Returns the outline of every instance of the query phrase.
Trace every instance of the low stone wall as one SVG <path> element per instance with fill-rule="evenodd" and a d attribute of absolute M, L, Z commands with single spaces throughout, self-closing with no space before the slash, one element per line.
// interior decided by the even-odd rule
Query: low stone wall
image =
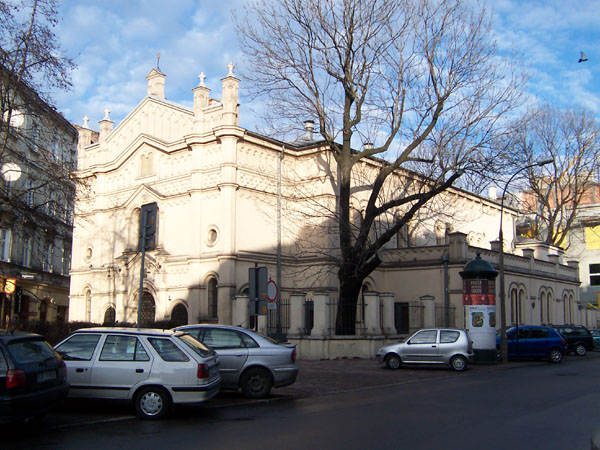
<path fill-rule="evenodd" d="M 298 358 L 310 360 L 346 358 L 374 358 L 378 349 L 385 345 L 400 341 L 401 337 L 393 338 L 387 338 L 383 336 L 375 337 L 337 337 L 333 338 L 313 337 L 288 338 L 288 342 L 295 344 Z"/>

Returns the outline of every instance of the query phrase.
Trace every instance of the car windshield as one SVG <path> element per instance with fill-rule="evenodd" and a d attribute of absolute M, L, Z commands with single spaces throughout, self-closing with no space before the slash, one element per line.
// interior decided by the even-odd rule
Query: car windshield
<path fill-rule="evenodd" d="M 176 336 L 179 339 L 186 345 L 199 355 L 204 358 L 212 356 L 215 354 L 213 350 L 209 348 L 201 342 L 196 339 L 192 336 L 186 333 Z"/>
<path fill-rule="evenodd" d="M 37 363 L 43 362 L 49 359 L 53 359 L 57 357 L 56 353 L 46 341 L 42 339 L 28 339 L 26 340 L 18 340 L 10 342 L 7 347 L 10 354 L 15 361 L 22 364 Z"/>

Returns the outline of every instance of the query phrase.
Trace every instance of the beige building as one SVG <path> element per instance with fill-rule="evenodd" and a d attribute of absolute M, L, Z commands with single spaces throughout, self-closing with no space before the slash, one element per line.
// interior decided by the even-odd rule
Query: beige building
<path fill-rule="evenodd" d="M 337 279 L 335 271 L 327 265 L 327 257 L 335 252 L 336 234 L 330 212 L 335 205 L 334 180 L 336 172 L 332 158 L 313 137 L 312 122 L 306 122 L 302 137 L 286 144 L 239 127 L 239 82 L 230 63 L 228 75 L 221 80 L 221 100 L 214 100 L 201 75 L 199 85 L 193 89 L 193 105 L 191 109 L 165 99 L 165 75 L 154 69 L 148 75 L 148 94 L 116 128 L 108 113 L 100 123 L 97 143 L 87 126 L 80 130 L 77 176 L 89 182 L 90 195 L 76 205 L 69 320 L 137 322 L 141 254 L 138 250 L 140 207 L 156 202 L 158 209 L 156 248 L 145 253 L 141 321 L 171 319 L 184 323 L 211 321 L 251 326 L 248 310 L 248 272 L 255 265 L 268 267 L 269 276 L 279 284 L 279 306 L 259 318 L 257 327 L 270 332 L 280 327 L 297 344 L 301 357 L 372 356 L 375 346 L 424 326 L 442 325 L 447 317 L 453 326 L 464 327 L 459 270 L 479 251 L 494 264 L 498 256 L 491 243 L 498 235 L 500 204 L 455 188 L 439 196 L 379 254 L 384 264 L 366 280 L 357 317 L 357 336 L 334 336 Z M 544 322 L 538 308 L 552 308 L 552 320 L 561 320 L 560 307 L 553 302 L 565 292 L 576 310 L 578 278 L 576 264 L 566 265 L 547 255 L 531 256 L 530 250 L 516 251 L 520 256 L 507 256 L 507 292 L 516 292 L 522 317 L 534 323 Z M 505 207 L 503 224 L 507 243 L 513 242 L 516 211 Z M 365 164 L 355 182 L 367 184 L 379 161 Z M 391 187 L 409 186 L 410 175 L 398 171 Z M 354 206 L 359 212 L 363 201 L 358 190 Z M 552 292 L 552 303 L 548 304 L 546 292 Z"/>
<path fill-rule="evenodd" d="M 76 151 L 77 131 L 68 121 L 27 86 L 14 80 L 5 72 L 0 85 L 2 111 L 0 117 L 0 166 L 3 183 L 0 192 L 0 319 L 0 329 L 20 321 L 37 320 L 45 322 L 67 321 L 69 299 L 69 275 L 71 256 L 73 206 L 75 191 L 70 175 L 76 165 Z"/>

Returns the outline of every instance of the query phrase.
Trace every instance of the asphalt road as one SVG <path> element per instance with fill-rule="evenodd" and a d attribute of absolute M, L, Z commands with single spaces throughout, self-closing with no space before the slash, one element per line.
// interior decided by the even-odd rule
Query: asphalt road
<path fill-rule="evenodd" d="M 513 363 L 505 367 L 476 366 L 464 373 L 456 373 L 443 369 L 406 369 L 392 372 L 376 366 L 373 361 L 307 362 L 297 385 L 275 391 L 276 395 L 269 401 L 247 401 L 236 394 L 226 394 L 205 405 L 177 408 L 172 416 L 161 422 L 142 421 L 133 417 L 129 406 L 92 402 L 70 402 L 64 410 L 33 427 L 2 429 L 1 449 L 198 449 L 307 449 L 459 449 L 590 449 L 590 435 L 600 424 L 600 353 L 594 353 L 582 358 L 569 356 L 559 366 L 541 362 Z M 322 380 L 318 387 L 314 383 L 318 377 Z"/>

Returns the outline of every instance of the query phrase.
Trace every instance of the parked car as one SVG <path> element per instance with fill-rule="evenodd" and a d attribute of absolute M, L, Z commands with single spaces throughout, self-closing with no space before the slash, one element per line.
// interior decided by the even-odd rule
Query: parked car
<path fill-rule="evenodd" d="M 579 356 L 585 356 L 588 350 L 591 351 L 594 347 L 593 337 L 589 330 L 585 326 L 567 325 L 558 325 L 553 327 L 566 339 L 568 352 L 573 353 Z"/>
<path fill-rule="evenodd" d="M 218 393 L 221 381 L 217 357 L 213 351 L 189 335 L 180 332 L 144 329 L 98 327 L 78 330 L 54 347 L 65 360 L 71 387 L 69 396 L 129 400 L 133 402 L 139 416 L 145 419 L 158 419 L 165 416 L 172 404 L 204 402 Z"/>
<path fill-rule="evenodd" d="M 43 336 L 31 333 L 0 331 L 0 422 L 7 423 L 42 417 L 48 411 L 61 404 L 68 392 L 69 386 L 66 377 L 66 366 L 61 358 Z"/>
<path fill-rule="evenodd" d="M 591 332 L 593 339 L 594 349 L 600 349 L 600 329 L 593 329 L 589 331 Z"/>
<path fill-rule="evenodd" d="M 567 351 L 567 346 L 566 341 L 553 327 L 525 325 L 523 326 L 509 328 L 506 333 L 509 359 L 528 358 L 546 358 L 553 363 L 560 363 Z M 501 359 L 500 348 L 500 336 L 497 336 L 497 342 L 498 358 Z"/>
<path fill-rule="evenodd" d="M 403 364 L 446 364 L 456 371 L 464 371 L 467 367 L 468 361 L 472 361 L 473 355 L 472 342 L 466 330 L 450 329 L 424 329 L 418 331 L 400 343 L 385 346 L 379 349 L 376 354 L 378 361 L 390 369 L 398 369 Z"/>
<path fill-rule="evenodd" d="M 289 344 L 281 344 L 274 340 L 256 332 L 240 327 L 210 324 L 197 324 L 178 327 L 176 329 L 190 334 L 211 348 L 215 350 L 219 358 L 223 389 L 234 390 L 241 388 L 244 394 L 251 398 L 263 398 L 268 396 L 272 387 L 282 387 L 294 383 L 300 370 L 295 363 L 296 355 L 295 345 Z"/>

